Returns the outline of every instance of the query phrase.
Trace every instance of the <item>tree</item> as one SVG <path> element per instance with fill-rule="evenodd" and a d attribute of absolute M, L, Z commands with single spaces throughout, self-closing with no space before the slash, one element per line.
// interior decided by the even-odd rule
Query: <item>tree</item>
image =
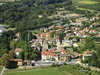
<path fill-rule="evenodd" d="M 24 61 L 25 57 L 24 51 L 23 51 L 19 53 L 19 58 L 23 59 Z"/>
<path fill-rule="evenodd" d="M 56 32 L 51 32 L 50 34 L 50 38 L 53 38 L 55 33 Z"/>
<path fill-rule="evenodd" d="M 9 55 L 5 53 L 5 55 L 4 53 L 1 59 L 1 65 L 7 67 L 8 67 L 9 61 Z"/>
<path fill-rule="evenodd" d="M 64 32 L 63 32 L 59 34 L 59 39 L 61 44 L 63 39 L 64 41 L 65 33 Z"/>
<path fill-rule="evenodd" d="M 10 50 L 12 51 L 9 51 L 9 60 L 14 59 L 15 58 L 15 54 L 14 50 Z"/>
<path fill-rule="evenodd" d="M 30 49 L 26 52 L 25 53 L 25 59 L 28 60 L 37 60 L 39 56 L 39 52 L 35 49 Z"/>
<path fill-rule="evenodd" d="M 7 53 L 3 54 L 3 55 L 1 59 L 1 65 L 6 67 L 7 68 L 11 69 L 12 68 L 16 68 L 17 66 L 17 62 L 10 60 L 15 58 L 15 54 L 13 50 L 12 50 L 8 53 L 10 54 L 5 54 Z"/>
<path fill-rule="evenodd" d="M 14 50 L 17 43 L 17 42 L 13 40 L 11 41 L 10 42 L 10 48 Z"/>
<path fill-rule="evenodd" d="M 7 53 L 7 46 L 4 44 L 0 44 L 0 56 L 1 58 L 3 54 L 6 53 Z"/>
<path fill-rule="evenodd" d="M 85 43 L 85 48 L 90 50 L 94 48 L 95 46 L 95 42 L 91 37 L 87 37 Z"/>

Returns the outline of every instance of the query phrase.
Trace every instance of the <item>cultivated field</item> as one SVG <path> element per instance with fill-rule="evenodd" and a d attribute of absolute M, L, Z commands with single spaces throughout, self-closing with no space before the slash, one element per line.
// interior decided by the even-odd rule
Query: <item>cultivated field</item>
<path fill-rule="evenodd" d="M 80 1 L 77 3 L 88 4 L 95 4 L 99 2 L 95 1 Z"/>
<path fill-rule="evenodd" d="M 62 66 L 60 67 L 53 67 L 41 68 L 37 69 L 39 68 L 35 69 L 23 70 L 13 70 L 7 71 L 3 74 L 6 75 L 88 75 L 86 73 L 78 71 L 78 70 L 70 68 L 69 66 Z"/>

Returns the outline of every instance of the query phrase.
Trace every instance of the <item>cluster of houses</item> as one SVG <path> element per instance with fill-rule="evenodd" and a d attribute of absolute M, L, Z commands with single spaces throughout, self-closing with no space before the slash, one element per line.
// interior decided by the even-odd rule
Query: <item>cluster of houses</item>
<path fill-rule="evenodd" d="M 99 26 L 100 28 L 100 24 L 96 23 L 94 23 L 87 27 L 84 27 L 82 23 L 73 23 L 71 22 L 70 24 L 60 25 L 53 25 L 47 28 L 41 28 L 39 29 L 43 31 L 43 33 L 39 34 L 33 34 L 38 38 L 36 39 L 32 39 L 29 43 L 32 49 L 33 48 L 34 48 L 41 52 L 41 60 L 45 61 L 46 60 L 48 59 L 56 61 L 70 61 L 71 59 L 75 59 L 80 57 L 81 55 L 82 57 L 82 61 L 83 60 L 87 57 L 91 57 L 93 53 L 93 51 L 87 51 L 82 54 L 80 54 L 74 51 L 68 51 L 67 48 L 72 48 L 72 47 L 76 48 L 80 45 L 77 44 L 80 43 L 78 42 L 83 43 L 85 42 L 85 38 L 88 37 L 89 37 L 90 34 L 95 34 L 95 37 L 100 37 L 100 33 L 97 31 L 100 31 Z M 17 61 L 19 66 L 23 65 L 23 60 L 21 59 L 16 59 L 13 61 Z M 15 51 L 17 58 L 19 55 L 19 54 L 22 50 L 21 48 L 17 48 Z M 16 41 L 20 39 L 21 32 L 20 34 L 19 32 L 16 34 L 17 38 L 15 39 Z M 65 36 L 64 37 L 62 40 L 62 41 L 58 38 L 62 36 L 58 35 L 62 33 L 64 33 Z M 94 18 L 90 19 L 90 21 L 94 21 L 96 19 L 100 19 L 97 17 L 92 17 Z M 27 61 L 27 63 L 30 63 L 30 61 Z M 43 16 L 39 15 L 40 18 Z M 79 60 L 79 64 L 81 61 L 81 60 Z"/>
<path fill-rule="evenodd" d="M 88 37 L 88 34 L 96 33 L 94 34 L 98 33 L 96 29 L 98 29 L 98 25 L 97 28 L 93 29 L 92 30 L 91 26 L 91 24 L 89 28 L 85 27 L 86 28 L 81 28 L 81 26 L 76 27 L 74 26 L 75 27 L 71 26 L 73 27 L 67 26 L 58 25 L 56 26 L 53 25 L 47 28 L 43 28 L 43 33 L 39 34 L 37 34 L 38 38 L 35 40 L 33 40 L 33 44 L 32 42 L 31 47 L 33 47 L 37 48 L 37 50 L 41 51 L 41 58 L 42 60 L 51 59 L 55 59 L 57 61 L 66 61 L 72 58 L 76 58 L 80 56 L 81 55 L 75 52 L 70 52 L 65 49 L 67 47 L 73 47 L 71 46 L 75 47 L 79 47 L 78 46 L 77 42 L 85 42 L 85 38 Z M 58 35 L 62 32 L 66 33 L 65 34 L 65 36 L 63 40 L 62 39 L 62 43 L 60 42 L 59 37 L 61 35 Z M 85 57 L 89 55 L 80 54 L 83 56 L 83 61 Z M 50 47 L 51 43 L 52 44 L 57 46 L 54 46 Z M 51 34 L 54 33 L 53 35 L 55 36 L 51 37 Z M 92 25 L 93 27 L 95 24 Z M 91 55 L 89 56 L 92 56 L 92 52 Z M 78 39 L 76 38 L 79 37 Z"/>

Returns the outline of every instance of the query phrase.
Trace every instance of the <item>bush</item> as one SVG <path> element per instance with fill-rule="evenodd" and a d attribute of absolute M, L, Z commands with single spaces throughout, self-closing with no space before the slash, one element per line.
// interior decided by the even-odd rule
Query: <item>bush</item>
<path fill-rule="evenodd" d="M 62 64 L 57 64 L 53 63 L 52 66 L 53 67 L 60 67 L 61 65 Z"/>

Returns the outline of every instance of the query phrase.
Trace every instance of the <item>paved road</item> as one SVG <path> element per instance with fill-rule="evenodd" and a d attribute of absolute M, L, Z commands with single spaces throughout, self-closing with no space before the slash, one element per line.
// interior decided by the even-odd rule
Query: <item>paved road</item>
<path fill-rule="evenodd" d="M 34 62 L 35 64 L 34 68 L 35 67 L 43 67 L 52 65 L 53 63 L 56 64 L 64 64 L 62 63 L 71 64 L 78 64 L 77 61 L 78 60 L 72 60 L 71 62 L 65 61 L 67 62 L 61 61 L 50 61 L 50 63 L 48 63 L 45 61 L 40 61 Z"/>

